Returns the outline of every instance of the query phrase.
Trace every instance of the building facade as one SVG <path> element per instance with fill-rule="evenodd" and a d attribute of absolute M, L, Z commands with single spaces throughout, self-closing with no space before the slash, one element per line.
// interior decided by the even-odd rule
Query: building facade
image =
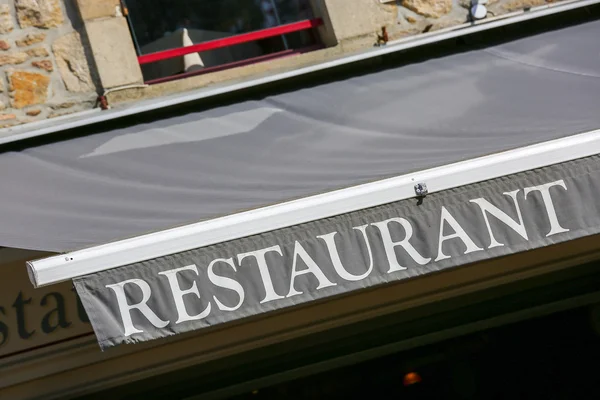
<path fill-rule="evenodd" d="M 283 23 L 322 17 L 323 22 L 313 40 L 296 42 L 296 50 L 311 48 L 309 52 L 248 65 L 160 83 L 147 86 L 144 82 L 182 72 L 181 66 L 170 67 L 165 60 L 161 65 L 166 72 L 153 72 L 152 65 L 145 65 L 145 77 L 137 57 L 151 52 L 184 46 L 180 37 L 168 43 L 155 43 L 178 28 L 177 22 L 169 20 L 169 14 L 184 13 L 185 7 L 212 7 L 212 2 L 157 2 L 151 7 L 138 5 L 135 1 L 102 0 L 78 1 L 48 0 L 34 2 L 24 1 L 5 1 L 0 4 L 0 113 L 0 126 L 6 130 L 1 135 L 10 135 L 6 128 L 101 107 L 99 97 L 105 96 L 110 105 L 146 99 L 206 87 L 228 81 L 292 69 L 332 59 L 341 55 L 372 47 L 378 40 L 384 26 L 391 41 L 416 35 L 466 25 L 470 19 L 469 2 L 439 1 L 360 1 L 312 0 L 300 7 L 294 1 L 282 2 L 278 7 L 284 9 L 289 4 L 288 18 Z M 243 11 L 250 7 L 242 0 L 220 5 L 228 12 L 214 13 L 195 24 L 200 28 L 212 20 L 211 29 L 221 29 L 224 36 L 237 32 L 225 16 L 238 7 Z M 531 0 L 523 1 L 502 0 L 490 2 L 488 18 L 493 18 L 531 7 L 547 5 L 546 1 Z M 261 20 L 237 31 L 246 32 L 266 27 Z M 157 10 L 164 7 L 157 18 L 148 9 Z M 160 33 L 151 33 L 162 25 L 166 26 Z M 249 52 L 249 58 L 264 54 Z M 221 60 L 217 64 L 228 63 Z"/>
<path fill-rule="evenodd" d="M 598 38 L 600 15 L 596 0 L 552 2 L 533 0 L 462 1 L 312 0 L 168 0 L 16 0 L 0 2 L 0 255 L 0 399 L 197 399 L 385 397 L 432 398 L 585 397 L 598 388 L 592 374 L 566 368 L 577 360 L 593 361 L 598 354 L 600 227 L 600 139 Z"/>

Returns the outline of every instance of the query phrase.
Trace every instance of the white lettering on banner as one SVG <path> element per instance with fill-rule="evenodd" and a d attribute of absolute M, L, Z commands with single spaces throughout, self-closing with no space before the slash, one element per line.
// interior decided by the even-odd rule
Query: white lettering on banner
<path fill-rule="evenodd" d="M 307 274 L 311 274 L 315 276 L 319 283 L 316 289 L 319 290 L 328 287 L 335 286 L 336 284 L 329 281 L 323 272 L 298 241 L 296 241 L 294 247 L 292 271 L 290 282 L 290 289 L 287 298 L 304 293 L 295 289 L 295 279 L 299 276 Z M 297 262 L 300 258 L 307 267 L 305 270 L 297 270 Z"/>
<path fill-rule="evenodd" d="M 443 205 L 441 214 L 438 245 L 438 255 L 435 260 L 436 262 L 441 260 L 451 258 L 443 253 L 443 243 L 447 240 L 457 238 L 463 241 L 466 247 L 464 254 L 468 254 L 477 251 L 484 250 L 477 246 L 467 234 L 460 224 L 456 220 Z M 454 230 L 454 234 L 446 235 L 443 234 L 446 222 Z"/>
<path fill-rule="evenodd" d="M 175 324 L 177 324 L 188 321 L 200 320 L 205 318 L 210 314 L 211 308 L 210 302 L 205 309 L 200 313 L 194 316 L 189 315 L 186 309 L 185 303 L 183 299 L 185 295 L 195 295 L 199 300 L 200 294 L 197 287 L 197 283 L 194 281 L 189 289 L 181 289 L 177 275 L 177 274 L 184 271 L 193 271 L 197 276 L 199 273 L 196 264 L 157 273 L 167 277 L 175 303 L 178 314 L 178 319 Z"/>
<path fill-rule="evenodd" d="M 517 196 L 520 190 L 515 190 L 515 191 L 503 193 L 503 195 L 510 196 L 514 202 L 518 218 L 518 222 L 511 218 L 505 213 L 485 199 L 481 198 L 470 200 L 470 202 L 477 204 L 481 209 L 491 242 L 488 248 L 491 248 L 504 246 L 504 244 L 497 241 L 494 235 L 489 222 L 488 213 L 495 217 L 513 230 L 526 240 L 528 240 L 528 238 Z"/>
<path fill-rule="evenodd" d="M 264 299 L 260 303 L 264 303 L 279 299 L 283 299 L 284 297 L 276 293 L 273 284 L 266 260 L 266 254 L 270 252 L 275 252 L 282 256 L 283 254 L 280 245 L 271 247 L 251 252 L 240 254 L 237 256 L 239 265 L 241 266 L 244 259 L 248 257 L 254 257 L 257 262 L 261 278 L 266 294 Z"/>
<path fill-rule="evenodd" d="M 546 236 L 546 237 L 570 231 L 560 226 L 550 192 L 550 188 L 557 186 L 561 187 L 565 190 L 568 190 L 563 180 L 553 182 L 524 189 L 525 199 L 527 199 L 528 194 L 532 192 L 540 192 L 550 222 L 551 230 Z"/>
<path fill-rule="evenodd" d="M 371 276 L 379 262 L 389 264 L 388 274 L 408 270 L 410 265 L 422 266 L 430 263 L 433 259 L 422 254 L 428 247 L 433 253 L 437 244 L 436 262 L 484 250 L 478 246 L 469 234 L 445 206 L 440 206 L 439 225 L 431 228 L 429 220 L 423 224 L 415 222 L 422 229 L 440 229 L 433 234 L 423 235 L 438 241 L 430 246 L 423 246 L 414 239 L 414 227 L 408 219 L 397 217 L 350 228 L 341 234 L 357 231 L 364 242 L 366 251 L 363 273 L 351 273 L 341 259 L 353 264 L 358 261 L 343 252 L 342 243 L 356 243 L 344 237 L 340 240 L 338 231 L 315 236 L 313 240 L 304 244 L 295 240 L 292 253 L 290 242 L 283 252 L 281 245 L 238 254 L 234 257 L 213 259 L 206 267 L 209 285 L 202 286 L 203 296 L 210 296 L 211 300 L 203 311 L 196 315 L 189 315 L 186 306 L 201 299 L 198 283 L 207 283 L 193 280 L 189 288 L 183 289 L 178 279 L 183 272 L 193 273 L 193 279 L 199 279 L 199 268 L 194 264 L 157 273 L 167 278 L 174 303 L 174 307 L 166 300 L 161 308 L 161 314 L 168 314 L 162 307 L 173 307 L 173 318 L 176 310 L 178 316 L 174 324 L 205 319 L 213 312 L 232 312 L 240 309 L 250 297 L 251 289 L 244 287 L 243 277 L 256 276 L 255 281 L 247 284 L 264 288 L 265 295 L 260 304 L 282 300 L 310 292 L 314 293 L 326 288 L 364 280 Z M 498 229 L 502 227 L 513 231 L 528 242 L 534 231 L 531 226 L 527 229 L 522 207 L 539 207 L 530 200 L 535 194 L 544 205 L 550 229 L 546 235 L 546 227 L 538 227 L 540 219 L 535 219 L 537 238 L 544 233 L 546 237 L 570 231 L 560 225 L 552 194 L 556 195 L 557 187 L 567 190 L 565 182 L 560 180 L 551 183 L 525 188 L 522 199 L 518 199 L 522 189 L 501 193 L 511 199 L 517 218 L 513 218 L 506 212 L 483 197 L 467 200 L 473 210 L 472 216 L 461 215 L 461 220 L 475 218 L 482 224 L 469 223 L 469 227 L 477 226 L 486 227 L 489 238 L 489 249 L 505 246 Z M 163 328 L 173 321 L 163 321 L 147 304 L 153 294 L 150 284 L 142 279 L 131 279 L 115 284 L 107 285 L 115 294 L 126 337 L 144 331 L 133 324 L 132 313 L 136 310 L 156 328 Z M 131 290 L 141 291 L 142 298 L 139 302 L 130 304 L 132 292 L 124 292 L 128 284 Z M 300 277 L 314 283 L 310 289 L 304 284 L 304 291 L 296 286 Z M 281 261 L 268 266 L 267 255 L 278 257 Z M 224 302 L 226 291 L 234 292 L 238 297 Z M 280 291 L 288 290 L 286 297 L 276 292 L 273 278 L 278 278 L 276 282 Z M 224 276 L 224 270 L 219 268 L 227 268 L 230 276 Z M 487 237 L 477 237 L 479 241 L 487 241 Z M 253 269 L 239 272 L 238 268 L 249 268 Z M 377 248 L 374 237 L 380 238 Z M 392 229 L 395 236 L 400 236 L 401 240 L 392 237 Z M 211 301 L 217 305 L 211 310 Z M 252 266 L 255 260 L 257 270 Z M 325 273 L 331 274 L 332 281 Z M 236 274 L 237 280 L 230 274 Z"/>
<path fill-rule="evenodd" d="M 147 282 L 141 279 L 131 279 L 110 285 L 106 285 L 106 287 L 113 290 L 116 296 L 119 310 L 121 315 L 125 331 L 124 332 L 124 336 L 129 336 L 135 333 L 143 333 L 143 330 L 136 329 L 133 323 L 131 313 L 132 310 L 136 309 L 142 313 L 146 318 L 149 321 L 157 328 L 165 328 L 169 323 L 169 321 L 163 321 L 153 312 L 147 304 L 151 296 L 151 289 Z M 124 288 L 127 284 L 136 285 L 142 292 L 142 300 L 136 304 L 128 304 Z"/>
<path fill-rule="evenodd" d="M 409 254 L 414 261 L 421 265 L 425 265 L 431 261 L 431 258 L 426 258 L 420 255 L 414 247 L 409 241 L 413 234 L 413 229 L 409 221 L 403 218 L 392 218 L 385 221 L 373 223 L 371 225 L 376 226 L 381 233 L 382 238 L 386 254 L 390 267 L 387 273 L 390 273 L 408 269 L 399 264 L 395 251 L 395 247 L 400 246 Z M 403 228 L 405 232 L 405 238 L 397 243 L 392 240 L 389 225 L 392 222 L 400 224 Z"/>
<path fill-rule="evenodd" d="M 373 255 L 366 231 L 367 225 L 356 227 L 351 229 L 360 231 L 365 242 L 369 259 L 369 266 L 366 272 L 361 275 L 356 275 L 349 273 L 342 263 L 335 241 L 335 235 L 339 232 L 334 232 L 324 235 L 316 236 L 316 237 L 325 241 L 334 268 L 340 277 L 348 281 L 359 281 L 367 277 L 373 269 L 374 265 Z"/>
<path fill-rule="evenodd" d="M 214 294 L 213 298 L 219 309 L 223 311 L 234 311 L 240 308 L 244 301 L 245 293 L 241 284 L 235 280 L 230 278 L 218 275 L 214 271 L 214 266 L 218 263 L 223 263 L 230 266 L 237 273 L 237 269 L 232 258 L 227 259 L 216 259 L 211 262 L 208 267 L 208 278 L 213 284 L 219 287 L 231 290 L 236 292 L 239 298 L 238 302 L 235 306 L 231 307 L 224 305 Z"/>

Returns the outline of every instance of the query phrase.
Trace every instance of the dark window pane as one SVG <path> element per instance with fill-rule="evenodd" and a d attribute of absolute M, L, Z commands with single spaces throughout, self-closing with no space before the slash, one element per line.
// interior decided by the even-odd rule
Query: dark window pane
<path fill-rule="evenodd" d="M 139 54 L 148 54 L 259 30 L 313 18 L 309 0 L 126 0 L 129 11 L 129 19 L 136 45 Z M 215 67 L 276 53 L 286 50 L 303 48 L 316 44 L 316 39 L 313 31 L 304 31 L 224 48 L 204 52 L 184 58 L 182 57 L 141 66 L 146 79 L 153 79 L 205 68 Z"/>

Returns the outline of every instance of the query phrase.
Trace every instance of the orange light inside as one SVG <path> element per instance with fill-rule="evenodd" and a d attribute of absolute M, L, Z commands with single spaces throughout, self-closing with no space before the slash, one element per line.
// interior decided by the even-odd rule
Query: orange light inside
<path fill-rule="evenodd" d="M 410 372 L 405 375 L 403 380 L 404 386 L 408 386 L 421 382 L 421 378 L 419 374 L 414 372 Z"/>

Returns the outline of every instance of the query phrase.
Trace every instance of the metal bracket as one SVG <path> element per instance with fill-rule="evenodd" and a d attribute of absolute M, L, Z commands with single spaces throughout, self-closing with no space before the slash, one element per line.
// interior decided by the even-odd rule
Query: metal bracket
<path fill-rule="evenodd" d="M 428 193 L 428 189 L 426 183 L 419 183 L 414 186 L 415 193 L 417 197 L 425 197 Z"/>

